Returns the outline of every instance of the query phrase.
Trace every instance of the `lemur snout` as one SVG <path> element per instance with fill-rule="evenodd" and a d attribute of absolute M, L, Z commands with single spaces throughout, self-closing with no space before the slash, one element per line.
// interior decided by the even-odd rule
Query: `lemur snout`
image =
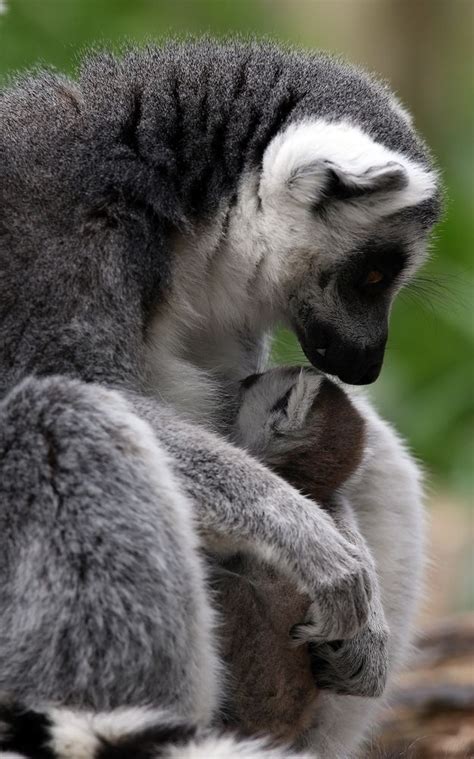
<path fill-rule="evenodd" d="M 305 354 L 314 367 L 330 375 L 336 376 L 347 384 L 358 385 L 371 384 L 376 380 L 380 373 L 383 363 L 387 334 L 385 330 L 375 343 L 362 347 L 355 342 L 341 337 L 335 329 L 326 324 L 312 322 L 310 329 L 298 331 L 299 340 Z"/>

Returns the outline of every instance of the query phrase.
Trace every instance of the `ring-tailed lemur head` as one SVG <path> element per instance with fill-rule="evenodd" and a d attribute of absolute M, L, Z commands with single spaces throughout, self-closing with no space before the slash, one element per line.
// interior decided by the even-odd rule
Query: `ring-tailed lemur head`
<path fill-rule="evenodd" d="M 430 165 L 377 142 L 357 126 L 348 123 L 313 120 L 290 125 L 270 143 L 264 154 L 258 185 L 253 243 L 263 249 L 270 263 L 266 267 L 280 311 L 279 316 L 295 331 L 308 358 L 314 366 L 351 384 L 372 383 L 380 373 L 387 336 L 389 313 L 395 295 L 425 259 L 428 235 L 439 214 L 440 195 L 437 175 Z"/>

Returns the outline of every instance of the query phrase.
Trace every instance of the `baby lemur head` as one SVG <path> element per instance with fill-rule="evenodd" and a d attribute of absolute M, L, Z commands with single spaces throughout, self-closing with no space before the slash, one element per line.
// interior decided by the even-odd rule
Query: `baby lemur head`
<path fill-rule="evenodd" d="M 246 378 L 241 385 L 241 403 L 236 424 L 236 435 L 238 442 L 296 487 L 314 499 L 323 503 L 358 470 L 364 459 L 366 441 L 364 420 L 346 392 L 338 385 L 314 369 L 307 367 L 280 368 Z"/>

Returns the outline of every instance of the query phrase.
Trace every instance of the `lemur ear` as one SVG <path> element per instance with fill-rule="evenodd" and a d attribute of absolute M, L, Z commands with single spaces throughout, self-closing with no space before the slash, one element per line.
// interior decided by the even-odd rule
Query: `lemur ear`
<path fill-rule="evenodd" d="M 261 201 L 270 204 L 281 201 L 284 196 L 299 204 L 315 207 L 324 202 L 341 201 L 356 203 L 358 208 L 383 216 L 417 204 L 434 195 L 437 190 L 437 175 L 423 164 L 414 161 L 403 153 L 395 151 L 376 141 L 358 127 L 344 122 L 329 122 L 318 120 L 291 125 L 271 142 L 264 154 L 260 187 Z"/>
<path fill-rule="evenodd" d="M 385 164 L 371 166 L 359 172 L 345 168 L 329 160 L 320 160 L 296 168 L 287 179 L 287 187 L 293 198 L 299 202 L 316 206 L 325 200 L 348 200 L 372 195 L 379 193 L 400 191 L 406 188 L 409 183 L 408 171 L 400 164 L 394 161 L 389 161 Z"/>

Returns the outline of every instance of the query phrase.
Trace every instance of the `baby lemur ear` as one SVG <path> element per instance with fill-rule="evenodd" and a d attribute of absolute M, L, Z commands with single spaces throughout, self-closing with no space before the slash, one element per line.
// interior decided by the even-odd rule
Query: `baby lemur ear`
<path fill-rule="evenodd" d="M 329 122 L 319 120 L 303 122 L 291 125 L 273 140 L 264 154 L 260 187 L 260 196 L 263 204 L 275 205 L 286 199 L 297 204 L 317 209 L 320 205 L 340 201 L 356 204 L 358 209 L 366 209 L 381 216 L 391 214 L 406 207 L 416 205 L 437 193 L 437 175 L 424 166 L 374 140 L 357 126 L 343 122 Z"/>

